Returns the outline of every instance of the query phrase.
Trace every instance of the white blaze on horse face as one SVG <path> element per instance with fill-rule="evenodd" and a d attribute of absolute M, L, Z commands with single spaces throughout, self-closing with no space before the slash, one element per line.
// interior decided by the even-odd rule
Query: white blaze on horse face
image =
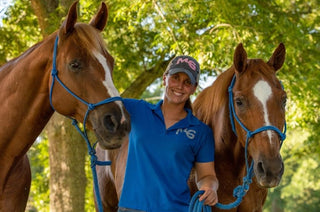
<path fill-rule="evenodd" d="M 253 89 L 254 94 L 259 101 L 261 102 L 263 109 L 265 124 L 265 126 L 267 126 L 271 125 L 269 119 L 267 107 L 267 103 L 268 99 L 272 96 L 272 91 L 270 85 L 266 82 L 262 80 L 259 80 L 255 85 Z M 267 130 L 268 138 L 269 136 L 269 140 L 271 143 L 271 138 L 272 134 L 271 130 Z"/>
<path fill-rule="evenodd" d="M 105 79 L 103 82 L 104 85 L 109 93 L 111 97 L 120 96 L 118 91 L 115 87 L 113 83 L 110 69 L 108 65 L 107 64 L 106 58 L 100 53 L 96 51 L 93 52 L 93 53 L 103 67 L 105 72 Z M 122 116 L 121 121 L 122 124 L 125 120 L 124 110 L 123 112 L 123 110 L 124 106 L 121 101 L 115 101 L 116 104 L 120 107 Z"/>

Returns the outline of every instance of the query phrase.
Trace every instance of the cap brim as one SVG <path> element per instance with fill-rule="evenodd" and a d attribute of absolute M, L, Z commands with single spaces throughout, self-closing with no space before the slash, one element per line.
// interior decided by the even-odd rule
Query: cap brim
<path fill-rule="evenodd" d="M 176 69 L 172 69 L 169 71 L 169 75 L 170 74 L 182 73 L 180 72 L 187 74 L 189 78 L 190 79 L 192 84 L 195 85 L 196 85 L 197 82 L 196 81 L 194 77 L 190 72 L 190 71 L 183 68 L 174 68 Z"/>

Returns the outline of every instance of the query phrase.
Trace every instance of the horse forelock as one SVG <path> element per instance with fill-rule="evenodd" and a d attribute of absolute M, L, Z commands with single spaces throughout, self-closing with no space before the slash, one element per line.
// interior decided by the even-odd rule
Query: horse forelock
<path fill-rule="evenodd" d="M 111 72 L 113 70 L 113 66 L 114 60 L 107 50 L 106 47 L 105 43 L 99 31 L 90 25 L 82 23 L 77 23 L 75 26 L 75 30 L 76 36 L 74 36 L 74 38 L 77 43 L 81 43 L 82 46 L 87 49 L 89 53 L 93 56 L 95 56 L 93 52 L 98 52 L 104 56 L 106 57 Z"/>
<path fill-rule="evenodd" d="M 248 59 L 247 62 L 247 70 L 243 73 L 245 74 L 252 77 L 257 76 L 259 76 L 263 78 L 268 81 L 272 82 L 272 83 L 276 81 L 274 80 L 277 80 L 275 76 L 275 71 L 270 68 L 270 66 L 261 59 Z"/>

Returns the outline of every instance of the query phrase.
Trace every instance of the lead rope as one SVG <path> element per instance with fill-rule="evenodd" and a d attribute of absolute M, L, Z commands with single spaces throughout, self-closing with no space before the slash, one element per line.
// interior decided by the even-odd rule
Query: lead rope
<path fill-rule="evenodd" d="M 236 187 L 233 191 L 233 195 L 236 199 L 235 201 L 229 204 L 224 204 L 218 203 L 214 206 L 221 209 L 228 210 L 234 208 L 240 205 L 244 196 L 245 196 L 249 188 L 252 181 L 252 177 L 254 176 L 253 168 L 254 162 L 252 161 L 249 168 L 248 161 L 247 151 L 249 140 L 252 137 L 256 134 L 267 130 L 271 130 L 275 131 L 279 135 L 281 143 L 280 144 L 280 149 L 283 143 L 286 138 L 286 121 L 284 124 L 284 131 L 283 133 L 277 128 L 273 126 L 264 126 L 253 131 L 248 130 L 240 120 L 236 114 L 233 103 L 233 95 L 232 90 L 235 83 L 236 78 L 234 74 L 231 83 L 228 89 L 229 97 L 229 108 L 230 120 L 232 127 L 233 132 L 237 135 L 236 131 L 233 116 L 242 128 L 247 133 L 245 147 L 245 158 L 246 170 L 247 174 L 243 179 L 243 184 Z M 192 198 L 192 202 L 194 198 L 197 199 L 201 193 L 197 192 Z M 189 210 L 189 212 L 201 212 L 201 209 L 194 210 L 196 211 Z M 283 89 L 283 84 L 282 87 Z"/>
<path fill-rule="evenodd" d="M 233 203 L 227 204 L 216 203 L 215 207 L 222 209 L 228 210 L 233 208 L 239 206 L 242 201 L 243 198 L 246 194 L 252 181 L 252 177 L 254 176 L 253 168 L 254 162 L 252 161 L 250 166 L 249 168 L 247 151 L 249 140 L 252 137 L 256 134 L 262 132 L 262 131 L 271 130 L 275 131 L 279 135 L 281 142 L 280 147 L 281 149 L 282 144 L 286 137 L 286 121 L 284 124 L 284 131 L 283 133 L 277 128 L 273 126 L 264 126 L 253 131 L 248 130 L 240 120 L 236 114 L 234 107 L 233 100 L 233 94 L 232 90 L 234 86 L 236 78 L 235 74 L 232 79 L 231 83 L 228 89 L 229 97 L 229 106 L 230 120 L 232 127 L 233 132 L 237 135 L 235 128 L 235 125 L 233 116 L 242 128 L 247 133 L 245 147 L 245 158 L 246 170 L 247 174 L 246 175 L 243 179 L 243 184 L 236 187 L 233 192 L 233 195 L 236 199 Z"/>
<path fill-rule="evenodd" d="M 211 206 L 205 205 L 202 203 L 205 201 L 199 201 L 199 196 L 200 196 L 205 192 L 201 190 L 199 191 L 197 191 L 193 196 L 190 202 L 188 212 L 211 212 Z"/>
<path fill-rule="evenodd" d="M 98 211 L 103 212 L 103 208 L 99 189 L 96 168 L 97 165 L 102 166 L 106 166 L 111 165 L 111 161 L 99 161 L 96 155 L 95 146 L 97 142 L 91 145 L 87 134 L 86 127 L 86 123 L 89 112 L 93 110 L 98 106 L 109 103 L 115 101 L 122 101 L 122 98 L 119 96 L 111 97 L 94 104 L 89 103 L 84 100 L 71 91 L 58 77 L 58 71 L 56 68 L 56 60 L 58 41 L 58 35 L 55 41 L 53 55 L 53 65 L 51 73 L 52 77 L 52 81 L 49 96 L 50 104 L 53 110 L 55 110 L 52 103 L 52 99 L 53 87 L 56 79 L 64 89 L 74 97 L 80 101 L 84 104 L 88 106 L 88 108 L 84 117 L 83 124 L 83 131 L 79 128 L 77 120 L 71 117 L 66 116 L 72 120 L 72 124 L 77 130 L 87 143 L 88 153 L 90 157 L 90 164 L 92 172 L 94 183 L 94 189 L 97 202 L 98 206 Z"/>

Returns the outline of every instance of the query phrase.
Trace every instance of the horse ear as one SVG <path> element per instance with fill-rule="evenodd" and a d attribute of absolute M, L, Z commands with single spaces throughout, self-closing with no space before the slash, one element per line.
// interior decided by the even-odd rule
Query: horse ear
<path fill-rule="evenodd" d="M 282 66 L 284 62 L 285 58 L 286 51 L 285 47 L 283 43 L 280 43 L 267 63 L 268 64 L 273 67 L 274 67 L 275 71 L 279 70 Z"/>
<path fill-rule="evenodd" d="M 102 31 L 106 25 L 108 16 L 108 10 L 106 5 L 103 1 L 97 14 L 91 19 L 90 24 L 91 25 L 98 29 L 98 30 Z"/>
<path fill-rule="evenodd" d="M 235 50 L 234 57 L 233 61 L 235 69 L 240 73 L 244 71 L 245 71 L 247 64 L 247 54 L 244 48 L 243 47 L 242 43 L 239 43 Z"/>
<path fill-rule="evenodd" d="M 74 26 L 77 20 L 77 5 L 78 1 L 75 1 L 71 6 L 68 13 L 67 17 L 62 26 L 63 33 L 66 34 L 70 33 L 74 30 Z"/>

